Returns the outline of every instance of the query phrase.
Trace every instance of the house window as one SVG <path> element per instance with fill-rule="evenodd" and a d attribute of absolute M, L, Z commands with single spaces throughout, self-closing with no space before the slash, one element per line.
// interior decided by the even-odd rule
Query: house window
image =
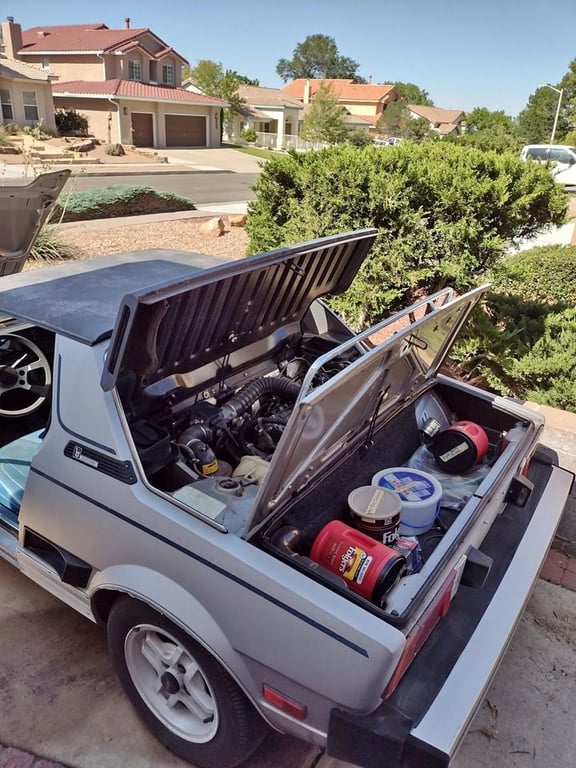
<path fill-rule="evenodd" d="M 46 71 L 50 70 L 50 62 L 48 57 L 43 57 L 42 60 L 42 69 Z"/>
<path fill-rule="evenodd" d="M 142 79 L 142 75 L 141 62 L 138 60 L 130 60 L 128 63 L 128 80 L 141 81 Z"/>
<path fill-rule="evenodd" d="M 25 120 L 29 122 L 39 122 L 39 117 L 36 97 L 36 93 L 33 91 L 23 91 L 22 95 L 23 99 L 24 112 Z"/>
<path fill-rule="evenodd" d="M 3 120 L 13 120 L 13 111 L 11 99 L 11 95 L 9 90 L 0 90 L 0 99 L 2 115 Z"/>
<path fill-rule="evenodd" d="M 175 85 L 175 73 L 173 65 L 162 65 L 162 81 L 164 84 Z"/>

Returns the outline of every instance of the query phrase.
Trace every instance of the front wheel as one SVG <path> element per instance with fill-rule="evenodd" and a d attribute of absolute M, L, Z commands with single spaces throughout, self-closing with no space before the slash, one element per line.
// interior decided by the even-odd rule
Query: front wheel
<path fill-rule="evenodd" d="M 267 726 L 237 685 L 220 664 L 204 648 L 171 622 L 148 606 L 126 596 L 118 600 L 112 608 L 108 622 L 108 642 L 115 670 L 131 702 L 153 735 L 170 750 L 185 760 L 206 768 L 233 768 L 247 759 L 259 745 L 267 733 Z"/>

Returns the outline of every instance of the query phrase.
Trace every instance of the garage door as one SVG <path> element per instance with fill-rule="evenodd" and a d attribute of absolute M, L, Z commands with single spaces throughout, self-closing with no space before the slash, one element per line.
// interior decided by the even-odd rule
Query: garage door
<path fill-rule="evenodd" d="M 198 146 L 206 146 L 206 118 L 196 116 L 166 115 L 166 142 L 167 146 L 177 147 Z"/>

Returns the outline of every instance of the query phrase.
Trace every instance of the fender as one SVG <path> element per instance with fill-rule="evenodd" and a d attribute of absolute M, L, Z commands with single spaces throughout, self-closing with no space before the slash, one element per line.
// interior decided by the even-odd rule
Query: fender
<path fill-rule="evenodd" d="M 241 654 L 236 651 L 210 613 L 188 592 L 177 583 L 160 573 L 151 569 L 131 564 L 111 566 L 95 574 L 91 580 L 87 590 L 91 605 L 93 615 L 97 621 L 106 621 L 99 607 L 99 600 L 105 591 L 126 594 L 152 607 L 159 613 L 165 616 L 203 646 L 217 659 L 253 703 L 257 707 L 258 688 Z"/>

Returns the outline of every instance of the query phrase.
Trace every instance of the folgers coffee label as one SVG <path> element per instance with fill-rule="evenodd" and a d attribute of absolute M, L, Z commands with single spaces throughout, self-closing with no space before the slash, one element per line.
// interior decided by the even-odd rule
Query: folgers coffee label
<path fill-rule="evenodd" d="M 338 567 L 338 572 L 346 579 L 359 585 L 361 585 L 368 569 L 373 560 L 373 558 L 360 548 L 349 545 L 345 552 L 341 554 L 342 547 L 341 544 L 334 545 L 337 549 L 336 557 L 340 556 L 340 561 Z"/>
<path fill-rule="evenodd" d="M 385 596 L 406 570 L 406 559 L 389 547 L 360 531 L 354 529 L 337 520 L 329 523 L 320 531 L 313 544 L 310 556 L 317 563 L 340 576 L 350 588 L 380 606 L 385 603 Z"/>

